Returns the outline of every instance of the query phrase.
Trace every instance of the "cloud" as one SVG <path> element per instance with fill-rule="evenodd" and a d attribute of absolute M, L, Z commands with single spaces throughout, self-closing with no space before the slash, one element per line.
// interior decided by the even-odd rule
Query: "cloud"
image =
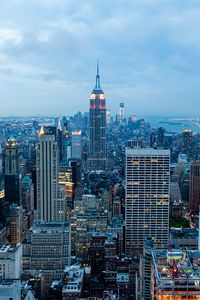
<path fill-rule="evenodd" d="M 18 94 L 19 88 L 14 83 L 18 80 L 26 86 L 27 96 L 30 89 L 29 98 L 33 97 L 32 88 L 39 84 L 38 90 L 45 88 L 45 99 L 52 98 L 52 86 L 56 90 L 55 94 L 60 95 L 60 102 L 65 103 L 66 98 L 78 105 L 70 107 L 69 113 L 74 113 L 77 108 L 88 110 L 89 93 L 94 83 L 96 58 L 100 58 L 101 83 L 106 92 L 108 106 L 114 108 L 114 113 L 118 108 L 118 103 L 122 100 L 127 103 L 128 111 L 134 110 L 140 113 L 157 113 L 164 114 L 166 110 L 173 113 L 182 113 L 186 112 L 189 98 L 196 113 L 200 106 L 198 99 L 199 89 L 199 80 L 200 36 L 197 29 L 200 28 L 200 3 L 196 0 L 140 0 L 136 1 L 126 0 L 112 0 L 108 1 L 96 0 L 75 0 L 37 0 L 33 1 L 19 0 L 6 1 L 1 0 L 0 9 L 0 76 L 9 83 L 11 92 L 4 88 L 4 97 L 13 98 Z M 33 105 L 29 103 L 34 113 L 41 111 L 35 103 L 41 103 L 40 93 L 35 90 Z M 71 83 L 60 93 L 58 82 L 62 84 L 66 82 Z M 49 93 L 45 84 L 49 84 Z M 45 102 L 46 108 L 50 102 Z M 14 87 L 18 92 L 15 94 Z M 20 105 L 24 102 L 22 98 Z M 56 110 L 52 109 L 52 114 Z"/>

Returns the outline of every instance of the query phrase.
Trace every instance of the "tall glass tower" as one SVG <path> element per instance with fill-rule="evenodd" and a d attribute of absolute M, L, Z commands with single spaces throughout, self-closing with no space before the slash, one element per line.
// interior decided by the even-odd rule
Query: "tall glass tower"
<path fill-rule="evenodd" d="M 89 156 L 88 163 L 89 169 L 96 171 L 101 170 L 105 170 L 107 165 L 106 148 L 106 102 L 104 93 L 100 86 L 99 65 L 97 62 L 97 68 L 96 83 L 95 87 L 92 91 L 90 99 L 90 106 L 89 113 L 90 117 L 89 128 L 90 141 L 89 146 Z"/>

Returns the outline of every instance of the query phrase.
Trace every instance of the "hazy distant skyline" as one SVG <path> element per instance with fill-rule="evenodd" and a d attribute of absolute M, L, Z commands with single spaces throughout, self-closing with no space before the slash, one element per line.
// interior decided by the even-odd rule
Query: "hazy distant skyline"
<path fill-rule="evenodd" d="M 22 0 L 0 0 L 0 77 L 1 105 L 0 116 L 19 115 L 70 115 L 80 111 L 88 111 L 90 93 L 95 84 L 96 66 L 97 57 L 100 61 L 101 86 L 106 94 L 107 107 L 115 115 L 120 102 L 125 102 L 126 115 L 132 114 L 147 115 L 183 115 L 198 116 L 200 109 L 200 36 L 199 32 L 200 24 L 200 0 L 111 0 L 107 1 L 97 0 L 36 0 L 32 1 Z"/>

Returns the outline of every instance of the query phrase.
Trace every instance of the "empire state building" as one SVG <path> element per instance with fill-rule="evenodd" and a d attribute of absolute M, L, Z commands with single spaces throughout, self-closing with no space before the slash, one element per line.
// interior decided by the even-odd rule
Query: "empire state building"
<path fill-rule="evenodd" d="M 89 127 L 90 125 L 89 132 L 90 139 L 89 148 L 89 152 L 88 165 L 90 170 L 98 171 L 105 170 L 107 165 L 106 148 L 106 105 L 105 96 L 103 91 L 100 86 L 99 66 L 97 63 L 97 68 L 96 83 L 95 87 L 92 91 L 90 99 L 90 108 L 89 112 L 90 116 Z"/>

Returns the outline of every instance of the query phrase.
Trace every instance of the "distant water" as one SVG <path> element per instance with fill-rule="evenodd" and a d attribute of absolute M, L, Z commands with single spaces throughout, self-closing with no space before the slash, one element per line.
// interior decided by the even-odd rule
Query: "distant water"
<path fill-rule="evenodd" d="M 156 128 L 161 127 L 165 128 L 167 132 L 170 132 L 181 133 L 185 127 L 190 129 L 195 133 L 200 133 L 200 120 L 197 118 L 179 118 L 171 117 L 173 118 L 167 117 L 162 117 L 164 118 L 158 117 L 144 117 L 145 121 L 147 121 L 150 123 L 151 127 L 152 128 Z"/>

